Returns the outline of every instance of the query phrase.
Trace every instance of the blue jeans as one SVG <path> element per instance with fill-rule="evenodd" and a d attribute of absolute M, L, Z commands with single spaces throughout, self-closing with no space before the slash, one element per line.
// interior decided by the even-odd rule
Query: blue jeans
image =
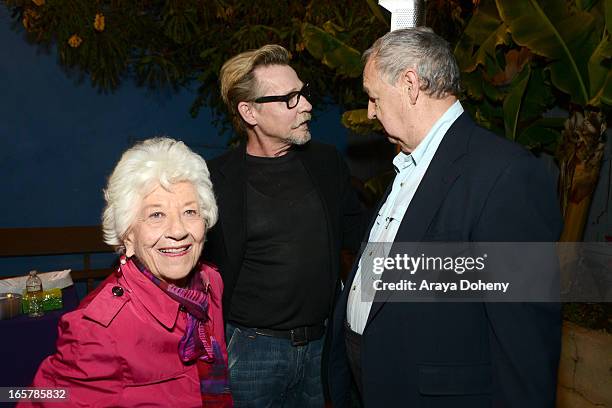
<path fill-rule="evenodd" d="M 323 388 L 321 378 L 321 355 L 324 339 L 313 341 L 303 346 L 292 346 L 290 340 L 255 334 L 253 329 L 238 328 L 227 322 L 226 335 L 231 389 L 235 407 L 270 408 L 282 407 L 293 408 L 309 407 L 320 408 L 324 406 Z"/>

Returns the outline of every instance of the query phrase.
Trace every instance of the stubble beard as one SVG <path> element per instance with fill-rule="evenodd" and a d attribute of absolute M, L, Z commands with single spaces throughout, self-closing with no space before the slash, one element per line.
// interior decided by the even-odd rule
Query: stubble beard
<path fill-rule="evenodd" d="M 308 122 L 310 119 L 310 115 L 302 121 L 289 133 L 285 139 L 287 142 L 293 145 L 303 145 L 309 141 L 310 141 L 311 137 L 310 131 L 308 126 Z"/>
<path fill-rule="evenodd" d="M 309 129 L 305 129 L 299 134 L 289 134 L 286 139 L 287 142 L 293 145 L 303 145 L 307 143 L 311 139 L 311 135 Z"/>

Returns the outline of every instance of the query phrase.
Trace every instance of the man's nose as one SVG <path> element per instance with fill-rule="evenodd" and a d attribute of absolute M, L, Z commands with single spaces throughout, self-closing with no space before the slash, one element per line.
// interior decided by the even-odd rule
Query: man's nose
<path fill-rule="evenodd" d="M 306 97 L 306 96 L 301 95 L 300 100 L 298 106 L 299 112 L 309 112 L 312 110 L 312 106 L 311 104 Z"/>

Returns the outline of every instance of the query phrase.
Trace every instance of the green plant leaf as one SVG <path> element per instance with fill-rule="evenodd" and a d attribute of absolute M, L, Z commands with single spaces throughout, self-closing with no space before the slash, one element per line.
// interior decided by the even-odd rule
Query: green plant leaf
<path fill-rule="evenodd" d="M 522 104 L 520 116 L 520 122 L 530 121 L 542 117 L 543 113 L 550 109 L 555 103 L 555 98 L 553 94 L 549 83 L 546 81 L 543 70 L 535 68 L 531 68 L 531 74 L 525 93 Z"/>
<path fill-rule="evenodd" d="M 461 70 L 465 72 L 470 72 L 476 69 L 477 65 L 485 65 L 487 54 L 494 58 L 495 56 L 495 50 L 498 45 L 507 44 L 507 28 L 500 19 L 494 7 L 480 7 L 474 14 L 468 23 L 464 32 L 456 46 L 454 52 Z"/>
<path fill-rule="evenodd" d="M 503 105 L 505 137 L 511 140 L 515 140 L 516 138 L 523 98 L 531 75 L 531 69 L 527 65 L 520 74 L 515 79 L 511 85 L 511 90 L 504 100 Z"/>
<path fill-rule="evenodd" d="M 330 20 L 327 20 L 322 26 L 324 30 L 325 31 L 331 35 L 336 35 L 336 33 L 345 31 L 344 27 L 341 26 L 337 24 Z"/>
<path fill-rule="evenodd" d="M 167 36 L 178 44 L 184 44 L 191 40 L 199 31 L 197 24 L 197 14 L 195 9 L 188 9 L 178 12 L 174 9 L 170 9 L 163 19 L 163 28 L 164 32 Z"/>
<path fill-rule="evenodd" d="M 602 91 L 601 102 L 606 104 L 610 106 L 612 106 L 612 73 L 609 73 L 607 79 L 606 83 L 603 88 Z"/>
<path fill-rule="evenodd" d="M 493 132 L 502 136 L 504 135 L 504 113 L 502 107 L 498 104 L 491 104 L 488 99 L 485 98 L 473 108 L 468 108 L 472 112 L 477 123 Z"/>
<path fill-rule="evenodd" d="M 209 57 L 214 56 L 214 53 L 217 52 L 217 47 L 211 47 L 213 48 L 208 48 L 200 52 L 199 57 L 200 55 L 200 59 L 205 60 L 207 60 Z"/>
<path fill-rule="evenodd" d="M 390 27 L 390 23 L 389 22 L 384 16 L 382 13 L 380 8 L 375 1 L 376 0 L 366 0 L 367 3 L 372 12 L 377 19 L 388 27 Z"/>
<path fill-rule="evenodd" d="M 367 109 L 358 109 L 344 112 L 341 120 L 343 125 L 347 128 L 356 133 L 361 134 L 368 134 L 374 132 L 378 132 L 383 131 L 383 127 L 378 120 L 371 120 L 368 118 Z"/>
<path fill-rule="evenodd" d="M 513 38 L 517 44 L 527 47 L 534 53 L 548 58 L 552 61 L 549 66 L 552 81 L 555 87 L 570 95 L 573 102 L 584 105 L 589 100 L 587 62 L 597 44 L 593 43 L 594 35 L 593 17 L 586 11 L 574 10 L 571 15 L 565 1 L 553 0 L 542 0 L 540 5 L 536 0 L 496 0 L 501 17 L 509 27 Z"/>
<path fill-rule="evenodd" d="M 588 11 L 599 1 L 597 0 L 576 0 L 576 3 L 577 5 L 581 10 Z"/>
<path fill-rule="evenodd" d="M 553 153 L 561 138 L 561 133 L 557 130 L 542 126 L 538 124 L 533 125 L 528 127 L 521 132 L 516 141 L 529 149 L 541 148 L 548 152 Z"/>
<path fill-rule="evenodd" d="M 485 62 L 483 66 L 482 65 L 482 70 L 485 74 L 487 79 L 491 79 L 503 71 L 502 65 L 500 65 L 500 61 L 505 61 L 505 57 L 502 51 L 501 56 L 497 51 L 494 55 L 490 55 L 487 53 L 484 60 Z"/>
<path fill-rule="evenodd" d="M 458 41 L 456 45 L 454 50 L 454 54 L 458 64 L 460 71 L 468 73 L 473 72 L 476 68 L 477 65 L 473 59 L 472 53 L 475 46 L 474 41 L 471 37 L 467 36 L 464 32 Z"/>
<path fill-rule="evenodd" d="M 609 71 L 604 84 L 597 94 L 593 97 L 589 104 L 595 106 L 599 106 L 603 104 L 610 106 L 612 106 L 612 72 Z"/>
<path fill-rule="evenodd" d="M 481 76 L 482 88 L 485 94 L 490 100 L 495 101 L 502 101 L 507 95 L 487 80 Z"/>
<path fill-rule="evenodd" d="M 606 29 L 611 36 L 612 34 L 612 0 L 604 0 L 604 9 L 605 19 Z"/>
<path fill-rule="evenodd" d="M 605 28 L 605 22 L 606 18 L 605 13 L 605 2 L 609 0 L 593 0 L 589 8 L 581 8 L 584 10 L 589 12 L 593 19 L 596 27 L 596 31 L 600 33 L 600 34 L 604 32 Z"/>
<path fill-rule="evenodd" d="M 609 66 L 604 65 L 605 61 L 612 58 L 612 41 L 610 41 L 610 35 L 606 33 L 604 37 L 589 59 L 588 67 L 590 84 L 590 95 L 593 97 L 598 94 L 603 87 L 610 70 Z"/>
<path fill-rule="evenodd" d="M 483 97 L 483 80 L 482 75 L 479 71 L 467 72 L 462 73 L 462 84 L 468 97 L 477 100 L 481 100 Z"/>
<path fill-rule="evenodd" d="M 338 74 L 348 77 L 355 78 L 361 75 L 363 68 L 360 52 L 339 40 L 334 36 L 319 28 L 309 23 L 304 23 L 302 27 L 302 35 L 305 47 L 312 56 L 318 59 L 324 64 L 329 67 L 336 70 Z"/>

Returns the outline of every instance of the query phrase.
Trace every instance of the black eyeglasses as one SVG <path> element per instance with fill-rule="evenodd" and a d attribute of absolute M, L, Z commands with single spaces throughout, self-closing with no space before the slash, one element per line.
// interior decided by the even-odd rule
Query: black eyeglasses
<path fill-rule="evenodd" d="M 285 95 L 277 96 L 266 96 L 260 97 L 254 100 L 254 102 L 258 103 L 281 102 L 285 102 L 288 109 L 292 109 L 296 107 L 299 103 L 301 95 L 308 99 L 312 96 L 310 90 L 308 83 L 307 83 L 298 91 L 294 91 L 289 93 Z"/>

